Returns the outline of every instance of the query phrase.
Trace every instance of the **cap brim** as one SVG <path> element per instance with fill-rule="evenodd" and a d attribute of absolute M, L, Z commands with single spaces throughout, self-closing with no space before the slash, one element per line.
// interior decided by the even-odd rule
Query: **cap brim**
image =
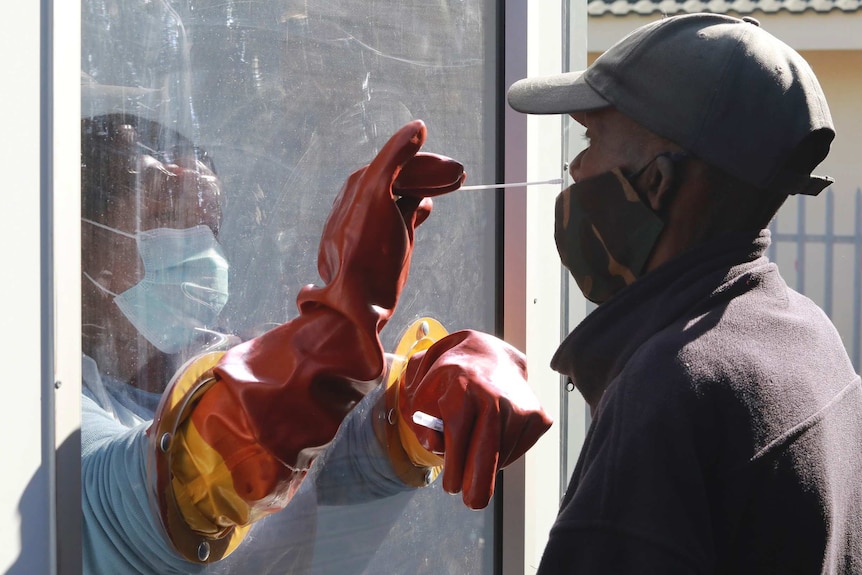
<path fill-rule="evenodd" d="M 610 106 L 611 104 L 585 82 L 583 71 L 548 76 L 522 79 L 514 83 L 508 91 L 507 98 L 510 106 L 517 111 L 530 114 L 565 114 L 593 110 Z"/>

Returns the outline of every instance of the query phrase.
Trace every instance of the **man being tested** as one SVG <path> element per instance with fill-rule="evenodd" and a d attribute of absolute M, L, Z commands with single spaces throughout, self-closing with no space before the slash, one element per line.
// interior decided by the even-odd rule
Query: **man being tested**
<path fill-rule="evenodd" d="M 771 242 L 767 224 L 790 193 L 816 195 L 831 182 L 810 173 L 826 156 L 835 133 L 825 97 L 812 70 L 800 55 L 749 20 L 700 13 L 669 18 L 644 26 L 620 41 L 585 71 L 518 81 L 507 94 L 511 107 L 529 114 L 568 114 L 585 126 L 589 146 L 570 163 L 574 184 L 557 199 L 555 236 L 562 262 L 572 273 L 586 297 L 600 305 L 565 339 L 552 360 L 553 368 L 570 377 L 591 407 L 593 421 L 539 568 L 538 573 L 765 573 L 861 573 L 862 565 L 862 388 L 835 328 L 818 306 L 789 288 L 764 253 Z"/>

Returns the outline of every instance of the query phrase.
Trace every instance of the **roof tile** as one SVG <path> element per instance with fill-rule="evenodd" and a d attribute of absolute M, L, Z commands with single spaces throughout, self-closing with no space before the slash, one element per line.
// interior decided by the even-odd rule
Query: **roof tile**
<path fill-rule="evenodd" d="M 722 13 L 751 14 L 756 12 L 769 13 L 785 12 L 794 13 L 802 13 L 809 10 L 819 13 L 824 13 L 832 11 L 854 12 L 862 10 L 862 0 L 588 0 L 588 16 L 598 17 L 607 15 L 616 16 L 624 16 L 629 14 L 648 15 L 659 13 L 669 15 L 681 13 L 707 12 Z"/>

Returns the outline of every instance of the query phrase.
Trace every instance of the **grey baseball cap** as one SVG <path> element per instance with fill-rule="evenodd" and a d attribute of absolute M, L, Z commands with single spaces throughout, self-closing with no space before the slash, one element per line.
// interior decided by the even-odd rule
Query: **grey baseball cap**
<path fill-rule="evenodd" d="M 619 41 L 584 71 L 519 80 L 508 91 L 508 103 L 517 111 L 534 114 L 567 114 L 612 106 L 658 135 L 675 142 L 689 152 L 745 182 L 764 189 L 781 185 L 789 193 L 817 194 L 834 181 L 830 177 L 812 176 L 811 172 L 827 155 L 835 133 L 825 96 L 810 66 L 797 52 L 758 26 L 757 21 L 714 14 L 692 14 L 666 18 L 643 26 Z"/>

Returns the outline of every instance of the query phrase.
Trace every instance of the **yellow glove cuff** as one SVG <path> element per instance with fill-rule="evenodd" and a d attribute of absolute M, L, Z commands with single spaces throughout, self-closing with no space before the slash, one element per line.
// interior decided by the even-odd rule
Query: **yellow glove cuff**
<path fill-rule="evenodd" d="M 169 538 L 176 549 L 187 560 L 198 563 L 210 563 L 221 559 L 231 553 L 248 534 L 250 519 L 247 504 L 236 496 L 230 476 L 219 454 L 201 439 L 188 417 L 194 404 L 215 381 L 211 370 L 222 357 L 223 352 L 211 352 L 191 360 L 178 372 L 164 393 L 153 423 L 148 432 L 150 441 L 148 472 L 155 475 L 151 482 L 155 489 L 154 505 Z"/>
<path fill-rule="evenodd" d="M 398 408 L 398 395 L 403 383 L 404 372 L 410 358 L 417 352 L 427 350 L 433 343 L 448 334 L 445 329 L 436 319 L 422 318 L 410 325 L 396 348 L 386 382 L 387 388 L 385 396 L 386 442 L 388 454 L 397 474 L 406 484 L 420 487 L 431 483 L 442 472 L 443 457 L 428 450 L 422 446 L 405 418 Z"/>

